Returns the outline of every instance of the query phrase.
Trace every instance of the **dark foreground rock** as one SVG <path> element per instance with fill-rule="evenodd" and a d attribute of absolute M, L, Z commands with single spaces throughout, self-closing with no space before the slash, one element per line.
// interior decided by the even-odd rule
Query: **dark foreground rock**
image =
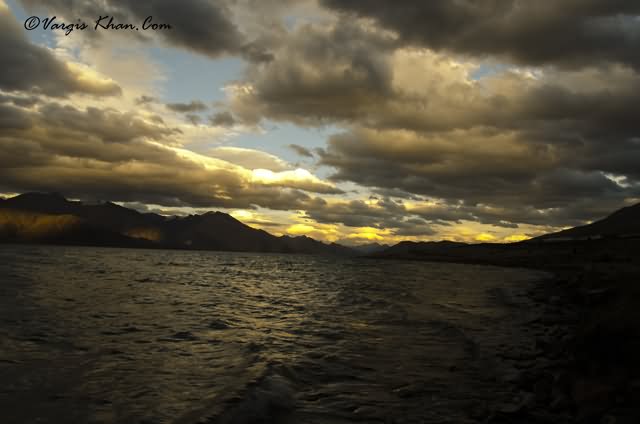
<path fill-rule="evenodd" d="M 482 423 L 580 423 L 615 424 L 640 422 L 640 303 L 640 298 L 636 280 L 639 272 L 631 266 L 612 266 L 608 264 L 557 272 L 556 277 L 537 286 L 530 294 L 540 311 L 539 316 L 523 326 L 523 331 L 529 332 L 535 340 L 535 347 L 530 350 L 510 348 L 498 354 L 514 371 L 510 377 L 515 382 L 514 397 L 510 402 L 493 406 Z"/>

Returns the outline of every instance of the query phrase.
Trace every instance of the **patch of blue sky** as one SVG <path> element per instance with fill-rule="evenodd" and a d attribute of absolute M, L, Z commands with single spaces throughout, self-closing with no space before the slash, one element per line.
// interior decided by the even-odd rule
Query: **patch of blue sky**
<path fill-rule="evenodd" d="M 245 64 L 240 58 L 221 58 L 213 59 L 205 56 L 190 52 L 158 45 L 151 47 L 148 51 L 154 61 L 160 65 L 167 78 L 162 91 L 162 100 L 166 102 L 182 102 L 187 103 L 193 100 L 199 100 L 210 105 L 213 103 L 224 101 L 226 97 L 224 87 L 231 82 L 241 78 Z"/>
<path fill-rule="evenodd" d="M 55 46 L 55 32 L 51 30 L 45 30 L 42 21 L 44 19 L 53 16 L 46 15 L 41 11 L 26 11 L 18 1 L 14 0 L 4 0 L 21 27 L 24 28 L 25 21 L 32 16 L 36 16 L 41 19 L 40 25 L 36 28 L 32 30 L 23 29 L 30 41 L 36 44 L 51 47 Z M 68 23 L 59 18 L 54 22 L 61 23 Z"/>
<path fill-rule="evenodd" d="M 500 74 L 504 72 L 514 66 L 501 63 L 491 62 L 482 62 L 472 73 L 471 71 L 470 77 L 474 80 L 480 80 L 484 78 L 494 76 Z"/>

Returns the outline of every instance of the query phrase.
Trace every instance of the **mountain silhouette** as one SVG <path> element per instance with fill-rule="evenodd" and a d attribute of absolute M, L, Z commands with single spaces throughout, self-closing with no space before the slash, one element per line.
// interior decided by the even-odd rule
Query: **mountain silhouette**
<path fill-rule="evenodd" d="M 372 255 L 378 257 L 409 257 L 429 255 L 438 255 L 449 254 L 456 251 L 457 248 L 466 246 L 470 246 L 465 243 L 444 240 L 442 241 L 431 241 L 423 242 L 403 241 L 381 251 L 373 252 Z"/>
<path fill-rule="evenodd" d="M 542 268 L 555 268 L 603 262 L 636 263 L 640 258 L 640 204 L 620 209 L 603 219 L 590 224 L 569 229 L 516 243 L 491 243 L 469 244 L 449 241 L 427 242 L 417 242 L 403 241 L 383 251 L 371 254 L 372 257 L 386 259 L 407 259 L 440 262 L 448 262 L 471 263 Z"/>
<path fill-rule="evenodd" d="M 640 236 L 640 203 L 636 205 L 625 207 L 616 211 L 603 219 L 593 222 L 589 224 L 568 229 L 559 232 L 548 234 L 532 239 L 547 241 L 575 240 L 614 237 L 635 237 Z"/>
<path fill-rule="evenodd" d="M 167 217 L 152 213 L 142 213 L 110 202 L 88 203 L 67 200 L 59 194 L 27 193 L 0 201 L 0 241 L 22 243 L 50 243 L 107 246 L 239 251 L 286 253 L 303 253 L 345 255 L 356 254 L 353 250 L 335 243 L 326 244 L 305 236 L 295 237 L 283 236 L 277 237 L 264 231 L 250 227 L 227 214 L 220 212 L 208 212 L 201 215 L 192 215 L 181 217 Z"/>
<path fill-rule="evenodd" d="M 362 254 L 366 255 L 370 255 L 379 252 L 383 251 L 389 248 L 390 246 L 386 244 L 382 244 L 374 242 L 372 243 L 363 244 L 351 246 L 351 248 Z"/>

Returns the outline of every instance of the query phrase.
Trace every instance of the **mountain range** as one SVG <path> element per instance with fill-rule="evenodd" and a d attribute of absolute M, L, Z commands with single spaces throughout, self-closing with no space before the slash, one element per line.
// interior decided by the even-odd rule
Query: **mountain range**
<path fill-rule="evenodd" d="M 370 256 L 382 259 L 405 259 L 441 262 L 455 262 L 543 268 L 553 268 L 600 262 L 639 263 L 640 259 L 640 204 L 623 208 L 602 219 L 586 225 L 548 234 L 517 243 L 491 243 L 469 244 L 449 241 L 429 242 L 421 242 L 403 241 L 385 250 Z"/>
<path fill-rule="evenodd" d="M 531 250 L 533 246 L 547 246 L 561 242 L 576 243 L 589 240 L 633 239 L 640 238 L 640 204 L 623 208 L 602 219 L 589 224 L 538 237 L 519 243 L 506 244 L 488 243 L 471 245 L 452 241 L 426 242 L 401 242 L 391 247 L 375 243 L 361 246 L 348 247 L 335 243 L 328 244 L 306 237 L 275 236 L 263 230 L 252 228 L 223 212 L 209 212 L 199 215 L 177 216 L 168 217 L 152 213 L 142 213 L 110 202 L 88 203 L 67 200 L 59 194 L 43 193 L 27 193 L 6 199 L 0 199 L 0 242 L 66 244 L 104 246 L 266 252 L 344 255 L 367 255 L 382 258 L 421 258 L 431 260 L 449 260 L 455 257 L 473 261 L 497 254 L 503 257 L 538 253 Z"/>
<path fill-rule="evenodd" d="M 277 237 L 262 230 L 249 227 L 226 213 L 218 212 L 208 212 L 201 215 L 190 215 L 182 217 L 167 217 L 153 213 L 143 213 L 109 202 L 91 204 L 68 200 L 59 194 L 26 193 L 8 199 L 0 200 L 0 241 L 19 243 L 40 243 L 132 247 L 265 252 L 348 255 L 357 254 L 354 250 L 334 243 L 326 244 L 305 236 L 293 237 L 285 236 Z"/>

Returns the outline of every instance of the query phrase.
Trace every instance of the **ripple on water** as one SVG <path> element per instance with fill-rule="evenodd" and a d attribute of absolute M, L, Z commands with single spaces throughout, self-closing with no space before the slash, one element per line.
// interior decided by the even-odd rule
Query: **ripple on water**
<path fill-rule="evenodd" d="M 481 378 L 491 364 L 486 354 L 499 344 L 513 343 L 512 318 L 519 311 L 510 304 L 519 299 L 503 289 L 511 280 L 524 282 L 539 278 L 516 270 L 441 264 L 410 263 L 302 256 L 113 249 L 22 247 L 0 247 L 0 324 L 0 368 L 4 385 L 0 398 L 3 414 L 16 422 L 63 422 L 131 422 L 178 423 L 207 422 L 225 423 L 274 422 L 292 423 L 403 422 L 471 422 L 464 406 L 479 402 L 479 396 L 504 390 Z"/>

